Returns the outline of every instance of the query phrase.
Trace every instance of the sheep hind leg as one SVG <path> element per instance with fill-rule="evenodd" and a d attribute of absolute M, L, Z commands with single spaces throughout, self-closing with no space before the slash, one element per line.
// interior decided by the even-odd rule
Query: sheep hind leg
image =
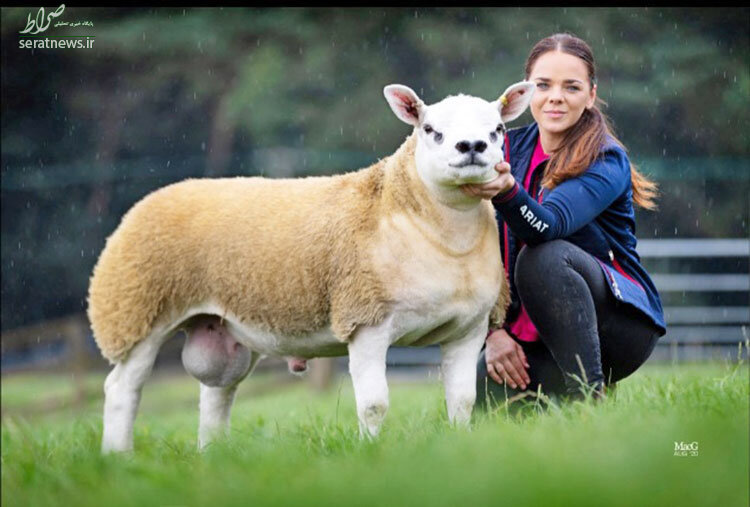
<path fill-rule="evenodd" d="M 227 386 L 211 386 L 201 383 L 200 388 L 200 416 L 199 425 L 198 448 L 203 450 L 218 437 L 227 435 L 229 431 L 231 410 L 237 388 L 242 380 L 249 375 L 262 357 L 262 355 L 249 350 L 250 357 L 248 365 L 244 373 L 230 382 Z"/>
<path fill-rule="evenodd" d="M 140 400 L 142 388 L 152 369 L 160 347 L 169 336 L 165 333 L 154 333 L 133 347 L 126 358 L 117 364 L 107 377 L 104 385 L 105 397 L 103 415 L 102 453 L 131 451 L 133 447 L 133 427 Z"/>
<path fill-rule="evenodd" d="M 200 383 L 200 413 L 198 443 L 198 449 L 203 450 L 213 441 L 217 438 L 228 434 L 230 427 L 230 420 L 231 410 L 238 385 L 251 371 L 261 356 L 252 352 L 252 361 L 245 374 L 233 384 L 226 386 L 211 386 Z"/>
<path fill-rule="evenodd" d="M 203 315 L 195 318 L 186 327 L 188 335 L 182 353 L 182 361 L 186 371 L 200 382 L 200 414 L 198 444 L 199 449 L 203 449 L 216 438 L 228 434 L 231 409 L 236 391 L 238 385 L 251 371 L 260 359 L 259 355 L 238 342 L 218 316 Z"/>

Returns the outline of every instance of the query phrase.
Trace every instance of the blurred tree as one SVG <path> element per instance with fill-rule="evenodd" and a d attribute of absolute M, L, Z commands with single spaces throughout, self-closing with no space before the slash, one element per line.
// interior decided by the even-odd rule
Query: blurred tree
<path fill-rule="evenodd" d="M 640 237 L 709 236 L 747 236 L 749 182 L 747 109 L 750 90 L 748 8 L 662 8 L 238 9 L 140 9 L 67 7 L 61 19 L 93 21 L 94 49 L 20 49 L 19 34 L 32 8 L 2 8 L 2 98 L 2 329 L 84 309 L 88 277 L 106 238 L 133 203 L 155 188 L 188 177 L 261 174 L 272 177 L 333 173 L 358 169 L 390 153 L 410 131 L 393 116 L 381 95 L 384 85 L 400 82 L 414 89 L 430 104 L 450 94 L 465 93 L 493 99 L 510 84 L 522 79 L 525 58 L 537 39 L 566 30 L 590 42 L 598 62 L 599 96 L 609 103 L 607 111 L 635 163 L 663 184 L 659 213 L 638 213 Z M 60 27 L 55 34 L 81 34 L 80 28 Z M 532 120 L 527 112 L 514 126 Z"/>

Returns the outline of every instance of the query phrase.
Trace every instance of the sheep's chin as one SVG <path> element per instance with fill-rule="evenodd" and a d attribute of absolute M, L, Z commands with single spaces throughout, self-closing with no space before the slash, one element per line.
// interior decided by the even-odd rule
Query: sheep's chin
<path fill-rule="evenodd" d="M 460 169 L 453 169 L 452 181 L 455 185 L 476 184 L 482 184 L 487 183 L 493 180 L 497 177 L 497 173 L 492 168 L 476 166 L 467 166 Z"/>

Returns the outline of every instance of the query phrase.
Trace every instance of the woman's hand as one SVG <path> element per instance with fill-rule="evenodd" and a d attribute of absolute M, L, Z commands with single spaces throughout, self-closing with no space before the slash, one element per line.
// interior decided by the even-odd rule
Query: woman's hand
<path fill-rule="evenodd" d="M 478 197 L 485 199 L 490 199 L 500 193 L 504 193 L 512 189 L 515 183 L 515 180 L 510 171 L 510 164 L 504 161 L 495 166 L 495 170 L 498 172 L 499 176 L 490 182 L 482 184 L 470 184 L 462 185 L 461 188 L 467 195 Z"/>
<path fill-rule="evenodd" d="M 520 385 L 523 390 L 530 382 L 529 374 L 525 371 L 530 367 L 521 346 L 503 329 L 495 331 L 488 336 L 486 343 L 485 356 L 488 374 L 499 384 L 506 382 L 514 389 Z"/>

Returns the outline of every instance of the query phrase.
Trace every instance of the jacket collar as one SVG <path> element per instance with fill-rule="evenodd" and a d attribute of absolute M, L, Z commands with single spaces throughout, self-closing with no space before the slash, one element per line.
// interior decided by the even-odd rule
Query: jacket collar
<path fill-rule="evenodd" d="M 525 176 L 530 164 L 539 134 L 538 124 L 534 122 L 526 126 L 511 129 L 507 132 L 508 140 L 508 145 L 510 153 L 507 158 L 511 166 L 511 173 L 517 181 L 524 181 Z M 602 153 L 606 151 L 613 150 L 623 151 L 623 149 L 612 137 L 608 136 L 601 150 Z"/>
<path fill-rule="evenodd" d="M 509 155 L 508 160 L 511 166 L 511 173 L 517 181 L 523 181 L 529 166 L 537 140 L 539 132 L 538 126 L 535 122 L 530 125 L 509 130 L 507 134 L 508 138 Z"/>

